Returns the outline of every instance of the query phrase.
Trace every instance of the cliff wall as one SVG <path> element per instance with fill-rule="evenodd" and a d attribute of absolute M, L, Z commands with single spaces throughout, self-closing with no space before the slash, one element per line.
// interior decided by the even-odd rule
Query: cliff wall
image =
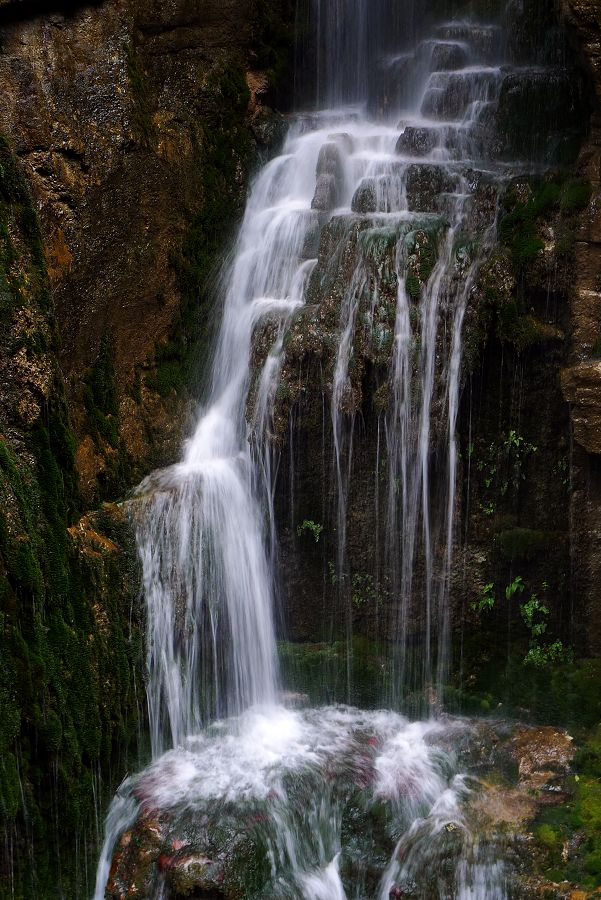
<path fill-rule="evenodd" d="M 126 771 L 138 768 L 144 755 L 145 692 L 135 547 L 125 511 L 114 503 L 156 466 L 176 460 L 194 403 L 194 390 L 216 320 L 210 283 L 243 206 L 249 176 L 281 135 L 281 119 L 268 108 L 270 85 L 286 84 L 291 36 L 288 5 L 254 0 L 146 2 L 115 0 L 89 4 L 15 2 L 0 3 L 0 306 L 2 321 L 0 348 L 0 897 L 90 897 L 106 805 Z"/>

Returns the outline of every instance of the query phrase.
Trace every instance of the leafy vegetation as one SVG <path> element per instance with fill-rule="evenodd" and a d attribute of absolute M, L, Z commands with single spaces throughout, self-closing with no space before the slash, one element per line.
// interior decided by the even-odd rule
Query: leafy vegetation
<path fill-rule="evenodd" d="M 528 459 L 538 451 L 537 446 L 533 445 L 512 428 L 498 444 L 492 443 L 485 447 L 476 463 L 476 467 L 481 476 L 483 488 L 480 504 L 481 511 L 487 516 L 492 516 L 496 511 L 499 501 L 512 495 L 515 497 L 526 478 L 526 467 Z"/>
<path fill-rule="evenodd" d="M 540 600 L 537 593 L 532 593 L 528 600 L 520 604 L 520 614 L 530 636 L 530 645 L 527 653 L 523 660 L 524 665 L 536 668 L 543 668 L 554 663 L 571 661 L 572 657 L 571 651 L 564 647 L 563 642 L 558 640 L 546 644 L 541 640 L 548 630 L 550 611 L 547 605 Z M 479 599 L 471 604 L 472 611 L 479 613 L 490 612 L 495 606 L 496 600 L 494 583 L 489 583 L 485 586 Z M 524 580 L 521 575 L 516 575 L 513 579 L 505 588 L 505 600 L 509 605 L 517 597 L 523 594 L 525 590 Z M 549 587 L 547 583 L 543 581 L 542 590 L 547 593 Z"/>
<path fill-rule="evenodd" d="M 479 613 L 492 609 L 495 604 L 494 583 L 487 583 L 484 588 L 481 596 L 479 600 L 471 604 L 471 609 Z"/>
<path fill-rule="evenodd" d="M 299 537 L 308 532 L 313 538 L 316 544 L 318 543 L 323 532 L 323 525 L 319 524 L 312 520 L 304 520 L 297 528 L 297 533 Z"/>

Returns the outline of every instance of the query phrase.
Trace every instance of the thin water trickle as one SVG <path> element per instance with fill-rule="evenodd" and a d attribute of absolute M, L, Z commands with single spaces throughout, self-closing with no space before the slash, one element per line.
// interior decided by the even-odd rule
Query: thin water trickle
<path fill-rule="evenodd" d="M 314 0 L 318 111 L 295 118 L 279 156 L 265 165 L 253 183 L 231 262 L 223 277 L 223 317 L 207 396 L 180 464 L 150 477 L 138 490 L 136 523 L 147 617 L 148 703 L 154 761 L 147 770 L 124 784 L 110 808 L 94 900 L 104 900 L 116 840 L 149 810 L 167 812 L 174 838 L 183 821 L 190 830 L 219 810 L 256 822 L 271 870 L 267 896 L 310 900 L 406 896 L 488 900 L 506 898 L 506 872 L 495 847 L 481 845 L 464 812 L 472 788 L 449 745 L 470 735 L 468 724 L 449 721 L 409 722 L 394 712 L 364 713 L 347 708 L 293 711 L 278 705 L 279 682 L 274 621 L 278 577 L 275 503 L 278 457 L 272 438 L 288 331 L 312 290 L 318 296 L 324 284 L 340 286 L 337 341 L 323 367 L 330 373 L 329 408 L 337 502 L 337 575 L 349 643 L 352 629 L 347 531 L 355 420 L 353 369 L 358 331 L 382 346 L 377 315 L 385 285 L 393 284 L 396 301 L 388 362 L 389 400 L 379 422 L 376 474 L 377 508 L 386 514 L 384 566 L 395 608 L 395 703 L 404 687 L 428 689 L 433 700 L 448 671 L 449 591 L 455 534 L 458 450 L 456 440 L 464 319 L 478 269 L 495 239 L 496 185 L 506 169 L 495 160 L 494 111 L 503 79 L 509 75 L 498 27 L 451 22 L 391 55 L 384 0 Z M 420 662 L 410 660 L 408 636 L 420 631 Z M 169 897 L 166 877 L 158 872 L 152 897 Z M 384 502 L 379 501 L 379 461 L 388 468 Z M 337 236 L 328 254 L 318 252 L 325 229 Z M 348 809 L 357 817 L 358 831 L 349 837 Z"/>

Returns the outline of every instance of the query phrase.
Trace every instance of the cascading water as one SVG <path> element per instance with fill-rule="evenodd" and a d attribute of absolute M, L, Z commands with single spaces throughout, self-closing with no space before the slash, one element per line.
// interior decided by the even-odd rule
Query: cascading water
<path fill-rule="evenodd" d="M 380 60 L 376 78 L 373 34 L 385 34 L 385 2 L 315 0 L 318 111 L 293 120 L 281 155 L 265 165 L 253 184 L 231 265 L 224 277 L 224 314 L 207 398 L 181 464 L 150 477 L 139 489 L 136 518 L 147 614 L 148 698 L 154 760 L 148 770 L 123 784 L 110 812 L 94 900 L 121 895 L 119 867 L 109 880 L 110 861 L 119 835 L 153 817 L 155 840 L 186 857 L 179 867 L 163 860 L 146 883 L 146 896 L 178 897 L 191 885 L 210 892 L 232 881 L 232 896 L 328 898 L 399 897 L 404 896 L 501 900 L 506 896 L 505 871 L 494 840 L 478 841 L 467 812 L 474 788 L 453 748 L 469 740 L 471 725 L 455 721 L 411 723 L 396 713 L 364 713 L 347 708 L 295 711 L 280 706 L 274 616 L 277 550 L 274 498 L 278 461 L 271 440 L 287 337 L 308 296 L 335 309 L 337 342 L 327 361 L 337 497 L 337 576 L 345 630 L 352 628 L 347 572 L 346 524 L 355 417 L 353 372 L 358 338 L 388 360 L 388 401 L 381 417 L 382 457 L 386 462 L 386 563 L 396 615 L 395 683 L 426 686 L 443 680 L 448 662 L 449 586 L 454 539 L 457 451 L 455 434 L 460 386 L 463 320 L 478 267 L 495 234 L 498 138 L 493 121 L 505 68 L 499 28 L 465 22 L 441 24 L 410 50 Z M 253 340 L 259 330 L 269 337 L 259 373 L 252 377 Z M 421 633 L 420 664 L 410 662 L 408 634 Z M 246 881 L 237 881 L 241 858 L 246 859 Z"/>

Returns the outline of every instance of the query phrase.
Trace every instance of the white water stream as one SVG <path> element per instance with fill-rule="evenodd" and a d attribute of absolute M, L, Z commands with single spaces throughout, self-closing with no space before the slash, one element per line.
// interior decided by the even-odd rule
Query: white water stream
<path fill-rule="evenodd" d="M 457 721 L 411 723 L 393 712 L 365 713 L 345 708 L 293 711 L 280 706 L 274 617 L 276 541 L 273 463 L 269 439 L 288 326 L 305 300 L 308 282 L 321 273 L 315 255 L 306 253 L 315 232 L 334 219 L 340 226 L 340 248 L 322 266 L 335 273 L 352 228 L 364 229 L 342 304 L 330 399 L 338 501 L 339 571 L 346 566 L 347 505 L 354 418 L 347 410 L 357 317 L 368 294 L 373 320 L 379 289 L 373 278 L 373 240 L 393 242 L 392 264 L 397 285 L 396 320 L 390 355 L 391 401 L 383 422 L 388 470 L 387 559 L 399 612 L 396 678 L 427 684 L 443 678 L 447 667 L 448 593 L 454 538 L 457 451 L 455 434 L 460 384 L 463 321 L 473 280 L 495 230 L 495 201 L 478 220 L 478 188 L 495 180 L 501 170 L 490 163 L 490 119 L 506 70 L 501 68 L 498 30 L 459 22 L 444 25 L 410 51 L 386 60 L 392 89 L 400 77 L 405 78 L 404 100 L 390 121 L 373 121 L 361 105 L 342 107 L 343 102 L 363 100 L 370 54 L 366 39 L 367 0 L 317 0 L 315 12 L 320 41 L 318 96 L 336 107 L 294 120 L 280 155 L 265 165 L 254 181 L 224 287 L 223 320 L 206 399 L 180 464 L 147 480 L 139 490 L 137 525 L 147 617 L 148 698 L 153 756 L 149 769 L 124 784 L 111 807 L 94 898 L 104 900 L 116 840 L 148 809 L 166 811 L 180 826 L 230 804 L 259 816 L 271 871 L 269 889 L 256 897 L 300 897 L 309 900 L 403 896 L 501 900 L 506 896 L 504 866 L 482 849 L 467 825 L 462 808 L 471 786 L 459 769 L 452 743 L 470 729 Z M 345 816 L 349 802 L 368 819 L 384 807 L 389 858 L 383 860 L 375 837 L 350 838 Z M 259 378 L 253 410 L 248 410 L 253 332 L 265 320 L 276 323 L 275 339 Z M 433 257 L 417 296 L 408 289 L 409 266 L 421 233 L 429 237 Z M 424 649 L 417 674 L 410 671 L 405 635 L 417 605 L 421 617 Z M 478 251 L 458 257 L 458 243 L 467 231 L 478 238 Z M 435 497 L 432 482 L 432 446 L 444 462 Z M 436 880 L 436 867 L 442 858 L 454 860 L 451 871 Z M 153 897 L 168 896 L 162 880 Z"/>

